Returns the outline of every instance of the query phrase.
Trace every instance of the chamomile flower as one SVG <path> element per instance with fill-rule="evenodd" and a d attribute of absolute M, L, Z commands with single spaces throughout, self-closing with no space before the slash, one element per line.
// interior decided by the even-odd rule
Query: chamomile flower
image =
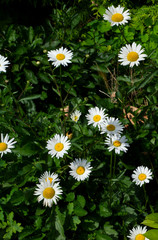
<path fill-rule="evenodd" d="M 39 181 L 40 183 L 44 181 L 47 181 L 48 178 L 51 184 L 52 181 L 57 182 L 55 181 L 60 181 L 58 177 L 58 174 L 52 173 L 51 174 L 49 170 L 49 172 L 47 171 L 43 173 L 39 179 Z"/>
<path fill-rule="evenodd" d="M 112 117 L 107 117 L 104 122 L 101 126 L 101 134 L 102 134 L 106 133 L 110 135 L 119 134 L 122 132 L 124 127 L 116 117 L 116 119 Z"/>
<path fill-rule="evenodd" d="M 133 181 L 133 183 L 134 181 L 136 185 L 140 185 L 140 187 L 145 183 L 149 183 L 149 179 L 150 181 L 152 178 L 152 173 L 150 169 L 147 168 L 149 167 L 140 166 L 136 168 L 136 171 L 135 169 L 132 175 Z"/>
<path fill-rule="evenodd" d="M 79 110 L 75 110 L 70 116 L 71 119 L 76 122 L 78 121 L 81 115 L 81 112 Z"/>
<path fill-rule="evenodd" d="M 103 112 L 106 110 L 101 108 L 100 110 L 98 107 L 93 107 L 95 108 L 91 108 L 87 111 L 90 112 L 84 117 L 86 117 L 88 121 L 88 125 L 92 124 L 95 128 L 97 125 L 100 130 L 101 127 L 101 123 L 102 125 L 104 121 L 107 116 L 108 115 Z"/>
<path fill-rule="evenodd" d="M 142 235 L 147 232 L 147 229 L 145 225 L 145 227 L 137 226 L 137 227 L 132 229 L 131 231 L 130 229 L 130 235 L 126 237 L 130 238 L 128 239 L 131 240 L 150 240 L 144 236 Z"/>
<path fill-rule="evenodd" d="M 111 26 L 118 25 L 116 26 L 120 25 L 123 25 L 128 22 L 129 19 L 130 21 L 130 15 L 129 10 L 124 11 L 124 7 L 121 7 L 120 5 L 117 7 L 116 8 L 112 5 L 113 6 L 109 7 L 108 8 L 103 16 L 104 20 L 106 20 L 110 22 L 111 24 Z"/>
<path fill-rule="evenodd" d="M 15 139 L 13 138 L 9 140 L 9 138 L 8 134 L 6 134 L 5 138 L 1 132 L 0 150 L 0 153 L 2 158 L 3 154 L 7 154 L 9 151 L 11 154 L 11 149 L 15 147 L 14 144 L 17 142 L 13 140 Z"/>
<path fill-rule="evenodd" d="M 48 60 L 48 61 L 52 61 L 52 65 L 55 65 L 53 66 L 58 67 L 60 65 L 67 66 L 69 62 L 70 64 L 71 62 L 71 60 L 73 55 L 72 51 L 71 51 L 66 48 L 61 47 L 61 48 L 54 50 L 48 51 L 48 55 L 47 53 L 49 59 Z"/>
<path fill-rule="evenodd" d="M 6 68 L 8 67 L 8 64 L 10 64 L 8 60 L 7 61 L 7 57 L 2 57 L 4 56 L 0 55 L 0 72 L 6 72 Z"/>
<path fill-rule="evenodd" d="M 135 65 L 137 66 L 141 63 L 139 62 L 146 59 L 144 58 L 148 56 L 142 52 L 144 52 L 144 50 L 140 44 L 136 45 L 136 43 L 134 42 L 131 44 L 133 45 L 127 44 L 123 47 L 121 49 L 119 55 L 118 54 L 119 59 L 118 61 L 122 63 L 120 64 L 124 66 L 129 65 L 131 67 L 133 67 Z"/>
<path fill-rule="evenodd" d="M 52 157 L 56 156 L 58 158 L 62 158 L 65 153 L 67 153 L 67 149 L 68 151 L 71 145 L 70 141 L 69 141 L 67 136 L 64 136 L 62 133 L 61 135 L 57 134 L 55 136 L 47 141 L 47 145 L 46 148 L 50 151 L 48 152 Z"/>
<path fill-rule="evenodd" d="M 129 147 L 129 143 L 128 145 L 127 140 L 125 136 L 122 136 L 122 137 L 118 134 L 119 135 L 115 134 L 115 135 L 109 136 L 106 138 L 105 143 L 105 144 L 109 146 L 108 149 L 110 151 L 115 150 L 115 153 L 120 154 L 120 150 L 121 151 L 127 152 L 128 149 L 126 148 Z"/>
<path fill-rule="evenodd" d="M 84 159 L 74 159 L 76 160 L 71 163 L 70 164 L 71 171 L 69 172 L 71 176 L 72 176 L 78 181 L 82 181 L 89 177 L 92 168 L 90 162 L 86 162 L 88 161 Z"/>
<path fill-rule="evenodd" d="M 50 207 L 52 207 L 53 203 L 53 201 L 56 205 L 58 200 L 59 200 L 60 196 L 61 195 L 63 191 L 62 192 L 60 185 L 59 187 L 59 182 L 54 182 L 53 180 L 51 183 L 47 177 L 47 181 L 44 181 L 39 184 L 37 184 L 37 187 L 34 193 L 34 195 L 37 195 L 38 197 L 37 199 L 39 203 L 42 199 L 43 201 L 43 206 Z"/>

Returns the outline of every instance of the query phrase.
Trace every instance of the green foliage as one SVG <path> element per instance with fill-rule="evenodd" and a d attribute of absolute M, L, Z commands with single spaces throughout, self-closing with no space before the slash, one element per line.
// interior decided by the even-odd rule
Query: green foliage
<path fill-rule="evenodd" d="M 50 1 L 43 1 L 43 6 L 48 4 L 51 8 L 51 13 L 42 25 L 34 26 L 28 26 L 12 24 L 1 26 L 0 50 L 2 55 L 8 58 L 10 63 L 6 73 L 1 72 L 0 85 L 0 119 L 1 133 L 7 134 L 17 142 L 11 153 L 4 154 L 0 161 L 0 180 L 1 184 L 0 215 L 0 233 L 1 239 L 25 239 L 88 240 L 106 240 L 126 239 L 130 229 L 144 220 L 143 224 L 151 227 L 158 228 L 157 213 L 146 216 L 151 209 L 158 211 L 157 197 L 158 145 L 157 123 L 158 113 L 157 109 L 158 103 L 157 96 L 158 86 L 157 82 L 158 70 L 157 65 L 158 57 L 157 38 L 158 32 L 157 5 L 152 5 L 153 1 L 146 1 L 146 5 L 142 6 L 140 1 L 113 1 L 114 5 L 121 4 L 126 8 L 131 7 L 131 20 L 128 24 L 118 27 L 111 27 L 109 21 L 104 21 L 102 16 L 108 6 L 113 4 L 109 1 L 98 1 L 94 2 L 81 0 L 72 2 L 56 1 L 55 8 Z M 125 126 L 124 133 L 127 137 L 130 145 L 128 152 L 117 155 L 113 154 L 113 167 L 110 171 L 110 159 L 111 155 L 104 143 L 106 135 L 100 134 L 99 129 L 87 124 L 85 116 L 89 108 L 96 106 L 105 108 L 108 115 L 119 119 Z M 63 191 L 60 201 L 51 208 L 46 208 L 37 202 L 37 197 L 33 195 L 39 178 L 45 171 L 58 173 Z M 125 44 L 135 42 L 141 44 L 148 56 L 139 66 L 132 69 L 118 64 L 118 53 Z M 58 159 L 49 155 L 46 146 L 46 141 L 56 134 L 72 134 L 71 147 L 67 154 L 62 158 Z M 94 168 L 88 180 L 78 182 L 69 175 L 69 164 L 76 158 L 87 159 Z M 47 56 L 48 51 L 57 49 L 62 46 L 73 51 L 72 63 L 65 67 L 54 68 Z M 153 180 L 146 187 L 146 196 L 144 190 L 131 182 L 131 175 L 136 166 L 149 166 L 153 173 Z M 70 116 L 77 108 L 82 114 L 78 122 L 73 122 Z M 157 228 L 148 232 L 144 235 L 150 239 L 156 239 Z M 65 117 L 64 109 L 69 106 Z M 37 1 L 31 1 L 34 5 L 38 5 Z"/>

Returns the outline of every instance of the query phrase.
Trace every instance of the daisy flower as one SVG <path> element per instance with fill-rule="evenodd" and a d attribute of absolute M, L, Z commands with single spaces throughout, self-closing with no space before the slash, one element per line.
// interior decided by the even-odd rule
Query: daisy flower
<path fill-rule="evenodd" d="M 57 182 L 55 181 L 60 181 L 58 177 L 58 174 L 52 173 L 49 172 L 51 171 L 47 172 L 49 171 L 45 171 L 41 176 L 39 179 L 39 181 L 40 183 L 44 181 L 47 181 L 48 178 L 51 184 L 52 181 Z"/>
<path fill-rule="evenodd" d="M 4 56 L 0 55 L 0 72 L 6 72 L 6 68 L 8 67 L 8 64 L 10 64 L 8 60 L 7 61 L 7 57 L 2 57 Z"/>
<path fill-rule="evenodd" d="M 9 138 L 8 134 L 6 134 L 5 138 L 1 132 L 0 150 L 0 153 L 2 158 L 3 154 L 5 154 L 9 152 L 11 153 L 11 148 L 14 148 L 14 144 L 17 142 L 13 140 L 15 139 L 13 138 L 9 140 Z"/>
<path fill-rule="evenodd" d="M 61 135 L 57 134 L 53 137 L 55 138 L 52 138 L 47 141 L 47 145 L 46 148 L 50 151 L 48 152 L 52 157 L 56 156 L 58 158 L 62 158 L 65 153 L 67 153 L 67 151 L 70 147 L 71 145 L 70 141 L 69 141 L 67 136 L 65 137 L 62 133 Z"/>
<path fill-rule="evenodd" d="M 54 50 L 48 51 L 48 55 L 47 53 L 49 59 L 48 60 L 48 61 L 52 61 L 52 65 L 55 65 L 53 66 L 58 67 L 60 65 L 67 66 L 69 62 L 70 63 L 71 63 L 70 59 L 71 60 L 73 55 L 72 51 L 69 50 L 65 48 L 61 47 L 61 48 Z"/>
<path fill-rule="evenodd" d="M 106 110 L 101 108 L 100 110 L 98 107 L 94 107 L 96 108 L 91 108 L 87 111 L 90 112 L 84 117 L 86 117 L 88 121 L 88 125 L 93 124 L 94 127 L 98 126 L 100 130 L 101 127 L 101 123 L 102 125 L 104 121 L 107 116 L 108 115 L 103 112 Z"/>
<path fill-rule="evenodd" d="M 71 119 L 76 122 L 78 121 L 81 115 L 81 112 L 77 110 L 75 110 L 70 116 Z"/>
<path fill-rule="evenodd" d="M 59 182 L 55 183 L 53 180 L 51 183 L 47 177 L 47 181 L 44 181 L 39 184 L 37 184 L 37 188 L 35 190 L 34 195 L 37 195 L 38 197 L 37 199 L 39 203 L 42 199 L 43 201 L 43 206 L 50 207 L 52 207 L 53 203 L 53 201 L 56 205 L 59 198 L 60 198 L 59 195 L 61 195 L 63 191 L 62 192 L 60 185 L 59 187 Z"/>
<path fill-rule="evenodd" d="M 101 134 L 102 134 L 106 133 L 110 135 L 119 134 L 123 131 L 124 126 L 119 122 L 118 118 L 114 119 L 116 118 L 111 117 L 107 117 L 104 122 L 101 126 Z"/>
<path fill-rule="evenodd" d="M 127 140 L 125 136 L 120 137 L 122 136 L 116 134 L 114 134 L 116 135 L 109 136 L 106 138 L 105 143 L 105 144 L 109 146 L 108 149 L 110 151 L 115 150 L 115 153 L 120 154 L 120 150 L 121 151 L 127 152 L 128 149 L 126 148 L 129 147 L 129 143 L 128 145 Z"/>
<path fill-rule="evenodd" d="M 127 236 L 130 240 L 149 240 L 149 239 L 142 235 L 145 233 L 146 233 L 147 229 L 145 225 L 145 227 L 137 226 L 137 227 L 132 229 L 131 231 L 130 229 L 130 234 L 131 235 Z"/>
<path fill-rule="evenodd" d="M 128 22 L 129 19 L 130 21 L 130 15 L 129 10 L 124 11 L 124 7 L 120 7 L 120 5 L 117 7 L 116 8 L 112 5 L 113 6 L 109 7 L 108 8 L 103 16 L 104 20 L 106 20 L 110 22 L 111 24 L 111 26 L 118 25 L 116 26 L 121 25 L 123 24 L 123 25 Z"/>
<path fill-rule="evenodd" d="M 150 169 L 147 168 L 149 167 L 140 166 L 136 168 L 136 171 L 135 169 L 132 175 L 133 181 L 133 183 L 134 181 L 136 185 L 140 185 L 140 187 L 145 183 L 149 183 L 149 180 L 152 179 L 152 173 Z"/>
<path fill-rule="evenodd" d="M 133 42 L 132 45 L 128 44 L 127 44 L 123 47 L 122 47 L 118 56 L 120 59 L 117 60 L 122 63 L 121 64 L 121 65 L 126 66 L 126 65 L 130 65 L 130 67 L 133 67 L 134 65 L 138 66 L 140 63 L 140 61 L 144 60 L 146 56 L 148 55 L 144 54 L 143 55 L 144 49 L 140 49 L 143 47 L 139 44 L 137 46 L 135 42 Z"/>
<path fill-rule="evenodd" d="M 72 164 L 71 162 L 69 166 L 71 169 L 71 171 L 69 172 L 71 176 L 72 176 L 78 181 L 82 181 L 89 177 L 92 168 L 90 162 L 86 162 L 88 161 L 84 159 L 74 159 L 76 160 L 72 162 Z"/>

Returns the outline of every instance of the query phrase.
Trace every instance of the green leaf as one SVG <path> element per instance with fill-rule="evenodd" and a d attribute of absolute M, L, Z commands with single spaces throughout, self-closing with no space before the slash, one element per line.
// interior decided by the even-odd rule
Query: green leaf
<path fill-rule="evenodd" d="M 158 228 L 158 213 L 153 213 L 148 215 L 147 215 L 145 219 L 142 223 L 143 224 L 150 227 L 157 228 Z"/>
<path fill-rule="evenodd" d="M 30 26 L 28 31 L 29 37 L 29 42 L 32 43 L 34 36 L 34 31 L 32 26 Z"/>
<path fill-rule="evenodd" d="M 19 102 L 28 101 L 35 99 L 37 99 L 41 97 L 41 94 L 37 94 L 33 95 L 26 97 L 20 99 Z"/>
<path fill-rule="evenodd" d="M 154 221 L 147 219 L 143 221 L 142 224 L 143 224 L 150 227 L 154 228 L 158 228 L 158 223 L 157 223 Z"/>
<path fill-rule="evenodd" d="M 67 206 L 68 214 L 71 215 L 74 209 L 74 204 L 73 203 L 69 203 Z"/>
<path fill-rule="evenodd" d="M 76 206 L 74 210 L 74 212 L 77 216 L 81 217 L 86 216 L 88 212 L 85 210 L 77 206 Z"/>
<path fill-rule="evenodd" d="M 152 78 L 158 74 L 158 70 L 155 71 L 151 73 L 151 74 L 147 76 L 139 86 L 138 89 L 143 88 Z"/>
<path fill-rule="evenodd" d="M 82 208 L 84 208 L 86 203 L 86 201 L 84 197 L 82 195 L 78 195 L 77 198 L 77 200 Z"/>
<path fill-rule="evenodd" d="M 55 225 L 56 230 L 58 231 L 62 238 L 60 239 L 65 240 L 66 238 L 64 232 L 64 228 L 63 227 L 65 219 L 65 215 L 60 212 L 57 206 L 56 210 L 56 214 Z"/>
<path fill-rule="evenodd" d="M 96 240 L 112 240 L 112 238 L 110 237 L 102 231 L 100 229 L 98 232 L 97 230 Z"/>
<path fill-rule="evenodd" d="M 26 80 L 29 81 L 34 84 L 38 84 L 38 82 L 37 78 L 34 73 L 30 70 L 26 69 L 24 69 L 24 72 Z"/>
<path fill-rule="evenodd" d="M 66 199 L 67 202 L 70 202 L 74 200 L 75 196 L 74 192 L 71 192 L 67 194 Z"/>
<path fill-rule="evenodd" d="M 148 231 L 144 234 L 143 235 L 151 240 L 157 240 L 158 238 L 158 230 L 150 230 Z"/>
<path fill-rule="evenodd" d="M 107 203 L 102 203 L 99 205 L 100 215 L 102 217 L 108 217 L 112 215 L 112 212 L 107 205 Z"/>

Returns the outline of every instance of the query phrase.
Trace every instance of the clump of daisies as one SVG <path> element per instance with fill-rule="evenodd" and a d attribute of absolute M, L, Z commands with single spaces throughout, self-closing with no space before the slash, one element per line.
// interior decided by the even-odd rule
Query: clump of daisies
<path fill-rule="evenodd" d="M 0 153 L 2 158 L 3 154 L 11 153 L 11 149 L 15 147 L 14 144 L 17 142 L 13 140 L 15 139 L 13 138 L 9 140 L 9 136 L 10 135 L 6 134 L 5 138 L 1 132 L 0 148 Z"/>
<path fill-rule="evenodd" d="M 45 206 L 52 207 L 53 203 L 57 204 L 58 199 L 59 201 L 60 196 L 62 193 L 63 192 L 59 184 L 60 184 L 59 181 L 58 174 L 52 173 L 46 171 L 44 174 L 43 173 L 39 179 L 39 184 L 37 184 L 37 188 L 35 190 L 34 195 L 38 196 L 37 198 L 38 202 L 42 201 L 43 199 L 43 206 Z"/>
<path fill-rule="evenodd" d="M 77 122 L 79 119 L 81 115 L 81 112 L 79 110 L 75 110 L 70 116 L 70 119 L 71 117 L 72 121 Z"/>
<path fill-rule="evenodd" d="M 148 56 L 142 52 L 144 52 L 144 48 L 143 50 L 142 47 L 139 43 L 138 45 L 134 42 L 131 44 L 133 45 L 127 44 L 123 47 L 122 47 L 118 56 L 119 57 L 118 61 L 122 63 L 120 64 L 124 66 L 129 65 L 131 67 L 135 66 L 134 65 L 138 66 L 141 63 L 139 62 L 145 60 L 145 56 L 146 57 Z"/>
<path fill-rule="evenodd" d="M 134 170 L 132 175 L 133 181 L 135 184 L 140 186 L 140 187 L 145 183 L 149 183 L 150 181 L 151 179 L 152 181 L 152 172 L 148 167 L 140 166 L 138 167 Z"/>
<path fill-rule="evenodd" d="M 105 120 L 107 116 L 107 114 L 105 114 L 105 109 L 100 108 L 100 109 L 97 107 L 93 107 L 95 108 L 90 108 L 88 111 L 88 115 L 87 113 L 86 117 L 88 121 L 88 125 L 92 124 L 95 127 L 99 126 L 98 127 L 100 130 L 101 126 Z"/>
<path fill-rule="evenodd" d="M 69 173 L 70 173 L 70 175 L 78 181 L 82 181 L 89 177 L 92 168 L 90 162 L 86 162 L 88 161 L 84 159 L 76 159 L 72 162 L 71 162 L 69 166 L 71 169 Z"/>
<path fill-rule="evenodd" d="M 126 237 L 130 238 L 128 239 L 131 240 L 150 240 L 142 235 L 147 232 L 147 228 L 145 227 L 138 226 L 136 227 L 131 230 L 130 231 L 130 235 Z"/>
<path fill-rule="evenodd" d="M 6 69 L 10 63 L 9 62 L 7 59 L 7 57 L 2 57 L 4 56 L 0 55 L 0 72 L 6 72 Z"/>
<path fill-rule="evenodd" d="M 48 51 L 48 55 L 47 53 L 49 59 L 48 60 L 48 61 L 52 61 L 52 65 L 54 65 L 56 67 L 61 66 L 59 65 L 67 66 L 69 62 L 70 64 L 71 62 L 71 60 L 73 55 L 72 51 L 71 51 L 66 48 L 61 47 L 61 48 L 54 50 Z"/>
<path fill-rule="evenodd" d="M 58 158 L 63 158 L 64 154 L 67 153 L 67 152 L 71 146 L 71 145 L 70 141 L 66 135 L 65 137 L 62 133 L 61 135 L 57 134 L 55 136 L 47 141 L 47 145 L 46 148 L 50 151 L 48 152 L 52 157 L 56 156 Z"/>
<path fill-rule="evenodd" d="M 121 7 L 120 5 L 117 7 L 116 8 L 112 5 L 113 6 L 109 7 L 108 8 L 103 16 L 104 20 L 106 20 L 110 22 L 111 24 L 111 26 L 118 25 L 116 26 L 120 25 L 123 25 L 127 23 L 130 19 L 130 15 L 129 10 L 124 11 L 124 7 Z"/>
<path fill-rule="evenodd" d="M 110 151 L 114 150 L 116 152 L 114 153 L 120 154 L 120 150 L 121 151 L 127 152 L 129 145 L 127 142 L 127 138 L 125 136 L 121 136 L 122 133 L 124 128 L 123 124 L 120 122 L 118 118 L 111 117 L 107 117 L 103 122 L 100 127 L 100 130 L 101 134 L 107 134 L 107 136 L 105 140 L 105 144 L 108 145 L 108 150 Z"/>

